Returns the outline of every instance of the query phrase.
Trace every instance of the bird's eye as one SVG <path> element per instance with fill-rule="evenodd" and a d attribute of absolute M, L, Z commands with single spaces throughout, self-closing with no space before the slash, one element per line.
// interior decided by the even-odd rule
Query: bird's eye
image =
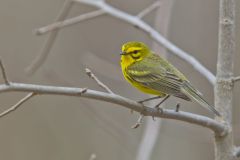
<path fill-rule="evenodd" d="M 138 50 L 134 50 L 133 53 L 133 54 L 137 54 L 138 52 Z"/>

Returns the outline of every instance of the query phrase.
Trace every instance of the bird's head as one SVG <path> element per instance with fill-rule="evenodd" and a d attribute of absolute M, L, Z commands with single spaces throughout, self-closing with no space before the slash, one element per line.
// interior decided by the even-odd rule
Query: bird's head
<path fill-rule="evenodd" d="M 123 43 L 121 55 L 122 59 L 123 62 L 124 60 L 133 62 L 141 60 L 146 56 L 150 54 L 151 54 L 151 52 L 147 45 L 143 44 L 145 43 L 139 42 L 128 42 L 124 44 Z"/>

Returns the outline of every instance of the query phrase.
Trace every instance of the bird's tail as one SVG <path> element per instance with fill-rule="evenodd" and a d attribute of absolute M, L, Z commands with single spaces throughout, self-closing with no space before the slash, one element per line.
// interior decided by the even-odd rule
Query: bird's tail
<path fill-rule="evenodd" d="M 219 112 L 205 100 L 203 98 L 201 93 L 192 86 L 189 82 L 185 82 L 182 89 L 182 92 L 199 103 L 199 104 L 213 112 L 218 116 L 221 116 Z"/>

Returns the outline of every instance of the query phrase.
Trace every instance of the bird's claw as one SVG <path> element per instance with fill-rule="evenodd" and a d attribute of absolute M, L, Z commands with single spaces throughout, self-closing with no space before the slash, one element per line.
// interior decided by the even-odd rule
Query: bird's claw
<path fill-rule="evenodd" d="M 152 115 L 152 120 L 155 121 L 155 117 L 153 116 Z"/>
<path fill-rule="evenodd" d="M 157 105 L 153 108 L 157 109 L 158 112 L 163 113 L 163 109 L 160 107 L 158 106 L 160 105 Z"/>
<path fill-rule="evenodd" d="M 142 100 L 136 102 L 139 102 L 137 103 L 143 104 L 144 101 Z"/>
<path fill-rule="evenodd" d="M 177 103 L 175 111 L 178 112 L 179 112 L 180 108 L 180 103 Z"/>

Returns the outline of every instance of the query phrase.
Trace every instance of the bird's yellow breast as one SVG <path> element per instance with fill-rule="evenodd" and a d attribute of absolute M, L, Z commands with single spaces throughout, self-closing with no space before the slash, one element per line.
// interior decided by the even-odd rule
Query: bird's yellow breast
<path fill-rule="evenodd" d="M 124 76 L 125 79 L 132 85 L 141 91 L 145 93 L 156 95 L 163 96 L 167 95 L 165 94 L 160 92 L 156 90 L 151 89 L 146 87 L 141 83 L 135 81 L 129 77 L 127 71 L 127 67 L 129 66 L 135 62 L 137 62 L 129 56 L 122 56 L 121 59 L 121 66 L 122 72 Z"/>

